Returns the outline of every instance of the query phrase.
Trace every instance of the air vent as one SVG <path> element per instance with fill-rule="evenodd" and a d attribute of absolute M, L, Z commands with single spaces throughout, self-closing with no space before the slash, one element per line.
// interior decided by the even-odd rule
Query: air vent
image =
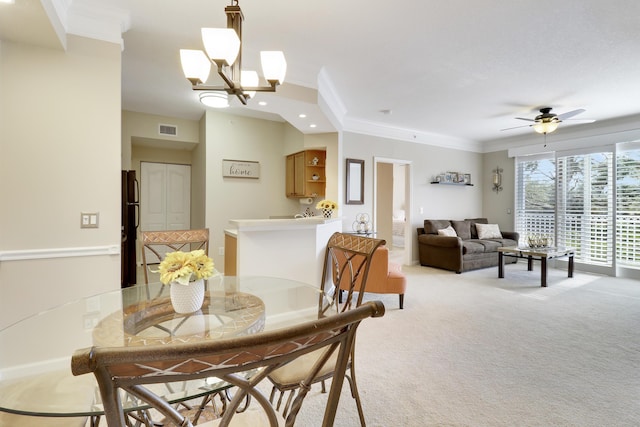
<path fill-rule="evenodd" d="M 161 124 L 159 126 L 159 134 L 164 135 L 177 136 L 177 126 L 173 125 Z"/>

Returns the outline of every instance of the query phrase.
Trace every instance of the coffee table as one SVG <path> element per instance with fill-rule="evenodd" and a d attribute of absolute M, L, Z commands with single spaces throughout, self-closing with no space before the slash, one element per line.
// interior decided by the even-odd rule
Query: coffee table
<path fill-rule="evenodd" d="M 575 248 L 569 247 L 543 247 L 539 248 L 521 247 L 500 247 L 498 250 L 499 261 L 498 266 L 498 278 L 504 278 L 504 256 L 520 258 L 527 258 L 528 262 L 528 271 L 533 271 L 533 261 L 538 259 L 541 263 L 541 287 L 547 287 L 547 260 L 562 257 L 568 257 L 568 277 L 573 278 L 574 260 Z"/>

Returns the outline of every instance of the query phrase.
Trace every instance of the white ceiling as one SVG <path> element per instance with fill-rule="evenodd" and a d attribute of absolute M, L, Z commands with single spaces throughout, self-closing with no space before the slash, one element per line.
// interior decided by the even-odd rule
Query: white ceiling
<path fill-rule="evenodd" d="M 304 133 L 350 130 L 399 136 L 408 140 L 470 146 L 534 132 L 528 127 L 506 131 L 500 129 L 528 124 L 514 117 L 534 117 L 540 107 L 551 106 L 556 114 L 583 107 L 587 112 L 574 118 L 595 119 L 599 123 L 611 118 L 640 114 L 640 3 L 636 0 L 562 0 L 486 0 L 480 3 L 466 0 L 345 1 L 239 0 L 245 17 L 243 32 L 243 67 L 259 70 L 259 50 L 284 50 L 288 64 L 286 83 L 276 94 L 260 94 L 246 106 L 233 106 L 227 112 L 287 121 Z M 43 14 L 68 33 L 93 36 L 122 31 L 123 47 L 122 104 L 123 109 L 198 120 L 205 111 L 180 70 L 179 48 L 201 48 L 200 27 L 226 27 L 224 9 L 229 0 L 16 0 L 16 5 L 0 5 L 0 38 L 37 44 L 34 27 L 41 28 Z M 52 29 L 44 29 L 39 43 L 51 45 Z M 16 15 L 24 20 L 25 10 L 38 16 L 17 26 Z M 258 99 L 268 101 L 266 108 L 257 105 Z M 318 107 L 318 92 L 324 102 Z M 564 122 L 557 133 L 570 123 Z M 113 34 L 101 38 L 114 39 Z"/>

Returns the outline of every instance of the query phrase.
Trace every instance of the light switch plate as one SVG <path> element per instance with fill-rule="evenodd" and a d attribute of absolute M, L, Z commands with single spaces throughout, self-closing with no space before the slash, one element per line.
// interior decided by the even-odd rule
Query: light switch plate
<path fill-rule="evenodd" d="M 86 212 L 82 212 L 81 215 L 81 228 L 98 228 L 99 224 L 99 213 L 95 212 L 91 213 Z"/>

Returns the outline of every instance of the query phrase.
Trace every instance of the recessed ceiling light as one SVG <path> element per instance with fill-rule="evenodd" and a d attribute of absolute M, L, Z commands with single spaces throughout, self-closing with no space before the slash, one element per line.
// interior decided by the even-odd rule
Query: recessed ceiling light
<path fill-rule="evenodd" d="M 307 117 L 306 114 L 302 113 L 297 117 L 301 118 L 305 118 Z"/>
<path fill-rule="evenodd" d="M 310 124 L 310 128 L 315 128 L 318 126 L 315 124 Z"/>
<path fill-rule="evenodd" d="M 0 3 L 13 4 L 14 4 L 15 0 L 0 0 Z"/>
<path fill-rule="evenodd" d="M 267 104 L 267 102 L 263 101 L 261 101 L 257 103 L 261 106 L 266 106 Z"/>

